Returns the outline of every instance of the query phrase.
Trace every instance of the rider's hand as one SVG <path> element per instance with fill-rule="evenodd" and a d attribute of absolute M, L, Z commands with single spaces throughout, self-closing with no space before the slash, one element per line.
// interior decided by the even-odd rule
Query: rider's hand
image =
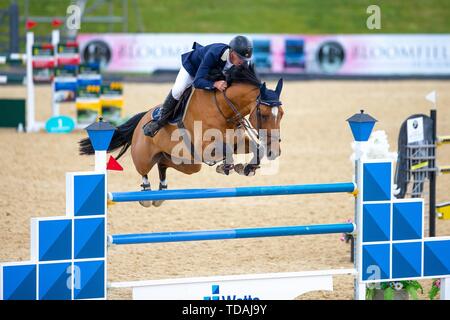
<path fill-rule="evenodd" d="M 227 87 L 227 82 L 222 80 L 214 82 L 214 87 L 220 91 L 225 91 Z"/>

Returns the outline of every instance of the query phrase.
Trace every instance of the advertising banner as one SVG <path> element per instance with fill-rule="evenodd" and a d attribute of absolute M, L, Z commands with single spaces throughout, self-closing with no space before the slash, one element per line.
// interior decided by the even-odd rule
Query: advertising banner
<path fill-rule="evenodd" d="M 330 75 L 378 75 L 382 76 L 399 75 L 450 75 L 450 34 L 386 35 L 275 35 L 247 34 L 252 39 L 254 47 L 253 60 L 259 72 Z M 85 62 L 98 61 L 104 70 L 112 72 L 150 73 L 160 70 L 178 70 L 181 65 L 181 54 L 191 50 L 194 41 L 204 45 L 215 43 L 229 43 L 235 34 L 80 34 L 77 39 L 80 44 L 81 57 Z"/>

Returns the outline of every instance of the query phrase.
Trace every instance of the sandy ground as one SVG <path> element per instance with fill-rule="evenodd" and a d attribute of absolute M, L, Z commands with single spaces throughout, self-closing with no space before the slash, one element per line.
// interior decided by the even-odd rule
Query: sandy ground
<path fill-rule="evenodd" d="M 392 152 L 397 148 L 397 136 L 400 124 L 405 118 L 414 113 L 428 113 L 429 103 L 423 97 L 432 90 L 438 90 L 438 127 L 441 134 L 450 134 L 450 81 L 311 81 L 311 82 L 286 82 L 282 97 L 286 114 L 282 122 L 282 151 L 277 175 L 245 177 L 235 175 L 227 177 L 217 174 L 213 168 L 204 167 L 200 173 L 189 177 L 169 169 L 168 178 L 170 188 L 222 187 L 233 186 L 351 181 L 353 172 L 350 160 L 352 136 L 345 120 L 362 108 L 379 120 L 375 129 L 387 131 Z M 109 263 L 109 281 L 124 281 L 199 276 L 272 272 L 282 272 L 352 267 L 349 261 L 349 246 L 339 241 L 340 234 L 330 235 L 148 245 L 123 246 L 110 248 Z M 65 172 L 89 170 L 93 168 L 93 158 L 78 156 L 77 141 L 85 136 L 84 132 L 66 135 L 34 134 L 19 134 L 12 130 L 2 129 L 0 133 L 0 241 L 0 262 L 24 260 L 29 259 L 30 218 L 63 215 L 65 211 Z M 108 222 L 110 234 L 129 233 L 327 223 L 344 222 L 353 216 L 353 198 L 345 194 L 226 199 L 167 202 L 160 208 L 143 208 L 137 204 L 117 204 L 111 207 Z M 170 88 L 170 84 L 124 84 L 126 113 L 132 115 L 162 101 Z M 112 172 L 109 176 L 109 191 L 139 190 L 140 179 L 128 154 L 121 161 L 125 172 Z M 346 276 L 336 277 L 334 292 L 313 292 L 300 297 L 310 299 L 352 299 L 353 278 Z M 38 120 L 45 120 L 50 114 L 50 86 L 39 86 L 36 91 Z M 438 178 L 438 201 L 450 201 L 450 176 Z M 24 97 L 24 87 L 4 87 L 0 88 L 0 97 Z M 110 299 L 131 298 L 130 290 L 116 289 L 110 291 Z M 437 221 L 438 235 L 450 235 L 450 221 Z M 439 162 L 450 164 L 450 147 L 439 149 Z M 65 114 L 74 114 L 74 105 L 65 105 L 62 109 Z M 151 174 L 152 185 L 157 186 L 157 171 Z M 427 291 L 431 281 L 422 281 Z M 272 89 L 276 83 L 268 83 Z"/>

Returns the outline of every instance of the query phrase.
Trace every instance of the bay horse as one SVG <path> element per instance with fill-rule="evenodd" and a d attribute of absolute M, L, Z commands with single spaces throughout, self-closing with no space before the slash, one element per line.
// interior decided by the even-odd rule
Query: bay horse
<path fill-rule="evenodd" d="M 110 152 L 122 147 L 117 157 L 118 160 L 127 150 L 131 146 L 132 159 L 136 169 L 142 178 L 142 191 L 151 190 L 148 174 L 153 167 L 157 164 L 160 178 L 159 190 L 167 190 L 166 170 L 171 168 L 186 174 L 192 174 L 201 171 L 202 162 L 211 165 L 224 161 L 216 168 L 216 172 L 228 175 L 234 170 L 240 174 L 249 176 L 254 175 L 256 170 L 259 166 L 261 157 L 265 155 L 269 160 L 273 160 L 281 154 L 280 141 L 280 122 L 284 113 L 280 99 L 283 82 L 280 78 L 275 90 L 270 90 L 259 80 L 251 66 L 231 67 L 224 75 L 229 87 L 224 92 L 194 89 L 189 99 L 181 121 L 177 125 L 167 124 L 152 138 L 144 135 L 141 127 L 153 117 L 155 107 L 147 111 L 135 115 L 123 124 L 116 128 L 108 150 Z M 233 165 L 232 153 L 248 153 L 252 151 L 254 155 L 251 163 Z M 88 137 L 79 142 L 81 155 L 90 155 L 95 153 Z M 205 142 L 204 136 L 209 130 L 214 130 L 220 134 Z M 141 202 L 144 207 L 155 206 L 160 206 L 163 201 Z M 229 130 L 240 133 L 232 137 L 231 143 L 226 143 Z M 238 147 L 237 136 L 243 137 L 243 144 Z M 252 129 L 260 141 L 251 138 Z M 195 145 L 194 140 L 198 139 L 199 134 L 202 141 Z M 196 122 L 201 124 L 200 133 L 196 126 Z M 181 156 L 175 149 L 185 151 Z M 250 114 L 248 122 L 245 117 Z M 206 155 L 208 148 L 211 154 Z M 264 130 L 267 134 L 261 135 Z"/>

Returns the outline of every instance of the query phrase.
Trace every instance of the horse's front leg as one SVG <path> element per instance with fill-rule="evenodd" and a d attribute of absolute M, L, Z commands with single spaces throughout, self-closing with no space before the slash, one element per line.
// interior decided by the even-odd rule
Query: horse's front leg
<path fill-rule="evenodd" d="M 234 146 L 232 146 L 226 143 L 223 143 L 222 145 L 224 158 L 223 163 L 217 166 L 216 168 L 216 172 L 221 174 L 228 175 L 233 172 L 234 166 L 233 153 L 234 155 Z"/>
<path fill-rule="evenodd" d="M 248 139 L 248 137 L 246 137 L 249 148 L 253 155 L 253 156 L 249 163 L 243 164 L 238 164 L 234 166 L 235 171 L 239 174 L 241 175 L 250 176 L 254 176 L 256 172 L 257 169 L 260 168 L 260 164 L 262 156 L 263 156 L 264 152 L 263 146 L 256 143 L 252 140 Z"/>

